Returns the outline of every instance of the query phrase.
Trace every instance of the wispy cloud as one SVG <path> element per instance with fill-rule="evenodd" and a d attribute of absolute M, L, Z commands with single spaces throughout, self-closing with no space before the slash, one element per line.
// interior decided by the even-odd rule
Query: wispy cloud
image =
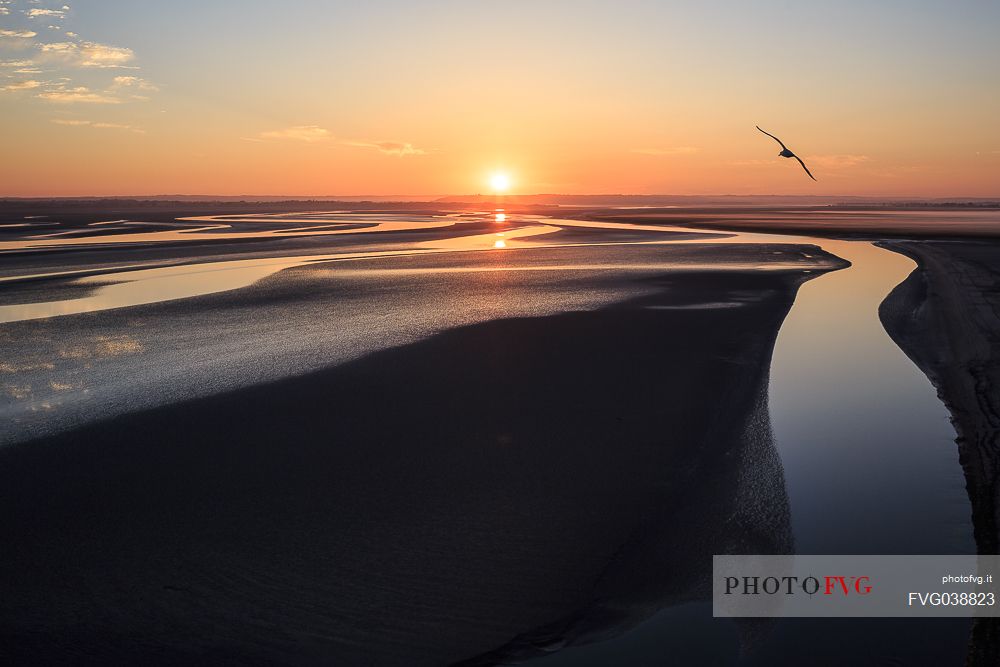
<path fill-rule="evenodd" d="M 119 104 L 150 99 L 146 94 L 158 91 L 157 86 L 145 79 L 137 76 L 114 76 L 124 70 L 139 70 L 133 63 L 135 56 L 133 49 L 80 39 L 76 33 L 66 29 L 63 41 L 48 42 L 38 37 L 37 29 L 24 28 L 0 28 L 0 49 L 17 52 L 16 59 L 0 61 L 0 80 L 6 79 L 1 91 L 32 90 L 33 99 L 58 104 Z M 46 23 L 52 31 L 62 31 L 63 20 L 71 13 L 68 5 L 60 6 L 39 0 L 29 0 L 27 8 L 17 10 L 29 20 Z M 110 70 L 108 77 L 102 82 L 91 76 L 84 85 L 76 81 L 70 71 L 75 69 L 94 70 Z M 19 5 L 8 0 L 0 0 L 0 7 L 10 8 L 9 15 Z M 42 72 L 49 72 L 51 79 L 38 81 Z M 121 129 L 136 129 L 129 126 Z"/>
<path fill-rule="evenodd" d="M 640 148 L 632 149 L 631 153 L 654 156 L 687 155 L 693 154 L 699 151 L 698 147 L 684 146 L 677 147 L 653 148 Z"/>
<path fill-rule="evenodd" d="M 753 167 L 768 165 L 773 165 L 778 159 L 747 159 L 743 160 L 734 160 L 727 163 L 732 166 Z"/>
<path fill-rule="evenodd" d="M 57 43 L 40 44 L 38 48 L 44 57 L 58 60 L 70 65 L 86 68 L 134 68 L 127 65 L 134 57 L 134 52 L 128 48 L 112 46 L 93 42 L 55 42 Z"/>
<path fill-rule="evenodd" d="M 16 82 L 0 88 L 0 90 L 9 91 L 13 91 L 34 89 L 42 86 L 42 82 L 35 80 L 26 80 L 24 81 Z"/>
<path fill-rule="evenodd" d="M 60 125 L 78 127 L 87 127 L 99 129 L 112 129 L 129 131 L 134 133 L 145 134 L 145 130 L 131 125 L 105 122 L 96 122 L 88 120 L 64 119 L 53 119 L 52 122 Z"/>
<path fill-rule="evenodd" d="M 253 137 L 244 137 L 244 141 L 258 142 L 281 141 L 288 141 L 306 143 L 324 143 L 331 142 L 336 138 L 328 129 L 315 125 L 300 125 L 276 130 L 264 131 Z M 376 150 L 383 154 L 398 157 L 422 155 L 427 152 L 408 142 L 394 141 L 376 141 L 342 140 L 337 142 L 340 145 L 372 149 Z"/>
<path fill-rule="evenodd" d="M 159 91 L 158 87 L 152 84 L 148 81 L 140 77 L 134 76 L 115 76 L 111 88 L 112 90 L 127 89 L 125 88 L 143 91 L 152 92 Z"/>
<path fill-rule="evenodd" d="M 875 177 L 892 179 L 906 177 L 915 174 L 941 173 L 941 169 L 924 164 L 914 164 L 912 165 L 892 165 L 869 170 L 867 174 Z"/>
<path fill-rule="evenodd" d="M 46 17 L 55 17 L 62 18 L 66 12 L 64 9 L 51 9 L 33 8 L 24 12 L 29 18 Z"/>
<path fill-rule="evenodd" d="M 36 32 L 28 30 L 20 30 L 0 29 L 0 37 L 20 39 L 29 39 L 38 35 Z"/>
<path fill-rule="evenodd" d="M 262 132 L 255 139 L 262 140 L 285 140 L 302 142 L 307 143 L 316 143 L 328 141 L 334 138 L 329 131 L 321 127 L 313 125 L 304 125 L 302 126 L 294 126 L 282 129 Z"/>
<path fill-rule="evenodd" d="M 418 148 L 407 142 L 391 141 L 376 141 L 372 142 L 360 141 L 348 141 L 344 144 L 351 146 L 374 149 L 384 154 L 399 157 L 415 155 L 423 155 L 427 152 Z"/>
<path fill-rule="evenodd" d="M 814 165 L 828 169 L 841 169 L 850 168 L 870 161 L 869 156 L 865 155 L 843 154 L 836 154 L 834 155 L 818 155 L 804 156 L 803 159 L 807 164 Z"/>
<path fill-rule="evenodd" d="M 46 101 L 63 104 L 81 103 L 92 104 L 118 104 L 123 101 L 119 98 L 99 92 L 96 92 L 82 86 L 73 88 L 63 88 L 59 87 L 39 93 L 37 97 Z"/>

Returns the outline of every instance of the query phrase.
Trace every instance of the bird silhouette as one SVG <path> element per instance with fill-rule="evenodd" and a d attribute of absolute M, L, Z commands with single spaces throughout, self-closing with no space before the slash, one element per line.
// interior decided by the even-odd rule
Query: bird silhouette
<path fill-rule="evenodd" d="M 801 158 L 800 158 L 787 148 L 782 141 L 775 136 L 765 131 L 758 126 L 755 126 L 759 131 L 778 142 L 782 149 L 779 153 L 779 156 L 787 158 L 795 158 L 800 164 L 810 178 L 815 181 L 817 180 L 811 173 Z"/>

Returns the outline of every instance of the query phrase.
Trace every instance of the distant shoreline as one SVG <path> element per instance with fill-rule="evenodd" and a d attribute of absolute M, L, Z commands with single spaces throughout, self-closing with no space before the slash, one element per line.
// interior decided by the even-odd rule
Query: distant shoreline
<path fill-rule="evenodd" d="M 616 194 L 575 195 L 561 194 L 499 195 L 491 194 L 447 195 L 312 195 L 306 196 L 284 195 L 204 195 L 161 194 L 151 195 L 0 196 L 0 207 L 34 204 L 71 204 L 88 205 L 114 203 L 200 204 L 204 205 L 221 204 L 343 204 L 348 206 L 369 204 L 390 205 L 448 205 L 573 206 L 614 207 L 619 206 L 814 206 L 983 207 L 1000 207 L 1000 195 L 985 197 L 950 196 L 946 197 L 901 196 L 817 195 L 638 195 Z"/>

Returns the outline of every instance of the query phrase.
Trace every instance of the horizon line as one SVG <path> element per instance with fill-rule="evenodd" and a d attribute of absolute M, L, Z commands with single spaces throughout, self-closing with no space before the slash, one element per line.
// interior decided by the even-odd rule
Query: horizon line
<path fill-rule="evenodd" d="M 232 195 L 224 194 L 176 193 L 144 194 L 90 194 L 68 195 L 0 195 L 0 201 L 120 199 L 125 200 L 168 200 L 172 198 L 197 198 L 214 201 L 268 199 L 289 201 L 342 200 L 380 200 L 385 202 L 406 203 L 429 202 L 444 199 L 473 198 L 509 199 L 539 197 L 564 198 L 714 198 L 794 198 L 827 199 L 843 198 L 856 199 L 899 199 L 925 201 L 954 200 L 1000 200 L 1000 193 L 993 195 L 936 195 L 932 196 L 912 194 L 784 194 L 777 193 L 757 194 L 716 193 L 708 194 L 675 194 L 667 193 L 645 194 L 613 193 L 565 193 L 539 192 L 535 193 L 498 194 L 494 193 L 436 194 L 427 195 L 405 194 L 318 194 L 300 195 L 240 193 Z"/>

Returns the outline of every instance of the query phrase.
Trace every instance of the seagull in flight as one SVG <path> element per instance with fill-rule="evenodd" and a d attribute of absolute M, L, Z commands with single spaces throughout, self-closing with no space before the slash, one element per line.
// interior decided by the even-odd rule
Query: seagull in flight
<path fill-rule="evenodd" d="M 800 158 L 787 148 L 782 141 L 775 136 L 763 130 L 758 126 L 754 126 L 762 133 L 774 139 L 781 145 L 782 150 L 779 154 L 779 156 L 787 158 L 795 158 L 800 164 L 810 178 L 815 181 L 817 180 L 811 173 L 801 158 Z"/>

